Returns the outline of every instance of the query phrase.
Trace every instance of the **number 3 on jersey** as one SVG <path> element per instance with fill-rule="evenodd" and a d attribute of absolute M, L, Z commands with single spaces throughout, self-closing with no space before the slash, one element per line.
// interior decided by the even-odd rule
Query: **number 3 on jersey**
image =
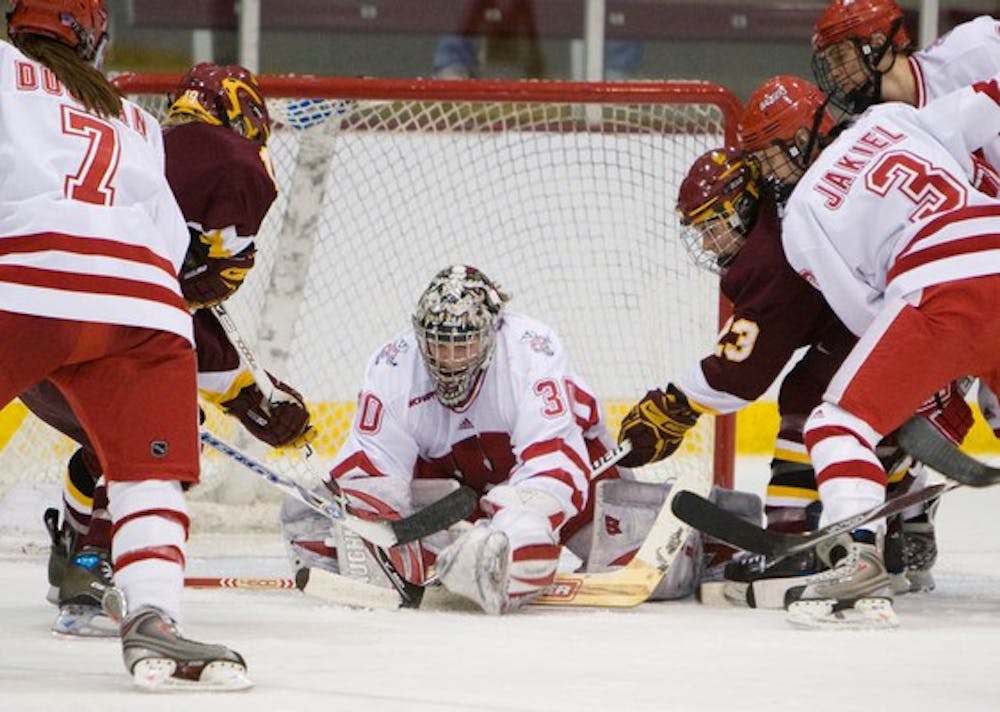
<path fill-rule="evenodd" d="M 87 142 L 85 155 L 75 175 L 66 175 L 64 186 L 64 194 L 70 199 L 97 205 L 109 206 L 113 204 L 115 192 L 112 183 L 119 164 L 120 152 L 119 138 L 114 126 L 109 121 L 67 105 L 62 105 L 62 130 L 64 134 L 81 138 Z"/>
<path fill-rule="evenodd" d="M 731 315 L 720 332 L 716 349 L 716 356 L 732 362 L 741 362 L 749 358 L 752 353 L 760 331 L 758 324 L 754 321 L 745 318 L 735 319 Z"/>

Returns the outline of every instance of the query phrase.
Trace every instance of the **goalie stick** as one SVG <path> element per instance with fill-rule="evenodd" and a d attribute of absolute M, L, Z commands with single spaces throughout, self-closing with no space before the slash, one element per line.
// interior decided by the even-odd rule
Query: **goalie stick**
<path fill-rule="evenodd" d="M 694 493 L 707 497 L 711 489 L 711 480 L 699 472 L 691 470 L 676 479 L 658 515 L 639 550 L 628 564 L 617 570 L 599 573 L 559 573 L 546 593 L 532 601 L 536 604 L 565 606 L 632 607 L 647 601 L 683 549 L 691 527 L 673 513 L 671 503 L 682 493 Z"/>
<path fill-rule="evenodd" d="M 744 550 L 765 555 L 769 560 L 765 565 L 793 554 L 813 548 L 818 543 L 858 528 L 863 524 L 899 513 L 912 506 L 932 499 L 963 484 L 974 486 L 984 486 L 1000 482 L 1000 470 L 986 465 L 963 453 L 923 417 L 913 417 L 901 427 L 898 434 L 898 442 L 914 459 L 955 481 L 936 484 L 917 490 L 904 493 L 846 519 L 828 525 L 809 533 L 793 534 L 770 531 L 750 523 L 691 493 L 682 493 L 674 500 L 673 509 L 677 516 L 703 532 Z"/>

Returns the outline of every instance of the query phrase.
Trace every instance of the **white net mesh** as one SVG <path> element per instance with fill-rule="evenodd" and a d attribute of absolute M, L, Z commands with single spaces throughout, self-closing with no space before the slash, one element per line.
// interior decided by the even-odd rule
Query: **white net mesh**
<path fill-rule="evenodd" d="M 696 100 L 680 91 L 650 101 L 641 86 L 615 85 L 613 103 L 597 101 L 601 93 L 578 84 L 572 100 L 549 101 L 537 82 L 510 83 L 507 95 L 498 88 L 490 101 L 435 98 L 432 81 L 424 98 L 386 99 L 388 82 L 329 82 L 327 98 L 297 99 L 283 95 L 279 80 L 263 78 L 275 127 L 269 146 L 281 192 L 259 235 L 257 263 L 244 286 L 226 305 L 265 367 L 305 394 L 322 434 L 315 449 L 327 461 L 345 437 L 367 356 L 406 325 L 418 297 L 436 270 L 459 261 L 476 265 L 513 295 L 511 308 L 545 320 L 559 332 L 575 366 L 600 397 L 613 433 L 626 409 L 646 391 L 690 368 L 714 342 L 719 302 L 717 277 L 689 264 L 672 210 L 679 183 L 694 157 L 725 142 L 726 115 L 713 99 Z M 215 455 L 205 453 L 203 484 L 191 492 L 195 527 L 206 529 L 274 526 L 274 489 Z M 15 402 L 0 414 L 0 492 L 19 482 L 60 482 L 72 445 L 51 433 Z M 713 422 L 705 417 L 683 449 L 651 476 L 664 477 L 687 465 L 712 468 Z M 234 422 L 212 413 L 208 426 L 283 472 L 305 475 L 298 456 L 275 457 L 256 447 Z M 170 82 L 132 97 L 161 115 Z"/>

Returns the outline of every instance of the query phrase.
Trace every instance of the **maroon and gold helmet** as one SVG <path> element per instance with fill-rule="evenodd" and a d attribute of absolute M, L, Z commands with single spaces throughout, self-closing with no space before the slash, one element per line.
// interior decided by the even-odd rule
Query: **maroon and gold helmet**
<path fill-rule="evenodd" d="M 271 124 L 264 97 L 254 74 L 244 67 L 237 65 L 220 65 L 204 62 L 195 65 L 181 81 L 168 111 L 168 119 L 180 116 L 192 116 L 209 124 L 225 126 L 247 138 L 265 144 L 270 134 Z"/>
<path fill-rule="evenodd" d="M 733 147 L 709 150 L 695 160 L 681 184 L 675 208 L 680 220 L 682 241 L 696 264 L 721 273 L 730 265 L 738 253 L 757 218 L 760 198 L 759 169 L 754 161 Z"/>
<path fill-rule="evenodd" d="M 904 13 L 893 0 L 832 0 L 814 26 L 812 68 L 818 84 L 836 106 L 851 113 L 859 113 L 873 104 L 881 102 L 881 77 L 891 63 L 879 70 L 885 57 L 908 53 L 913 44 L 903 25 Z"/>
<path fill-rule="evenodd" d="M 803 79 L 789 75 L 779 75 L 764 82 L 751 94 L 737 127 L 742 149 L 753 155 L 760 166 L 763 178 L 774 186 L 779 199 L 785 198 L 817 154 L 822 142 L 837 124 L 826 106 L 827 99 L 815 85 Z"/>
<path fill-rule="evenodd" d="M 102 0 L 10 0 L 7 11 L 8 35 L 13 39 L 22 34 L 34 34 L 52 38 L 76 50 L 80 57 L 89 62 L 98 57 L 107 37 L 108 16 Z"/>

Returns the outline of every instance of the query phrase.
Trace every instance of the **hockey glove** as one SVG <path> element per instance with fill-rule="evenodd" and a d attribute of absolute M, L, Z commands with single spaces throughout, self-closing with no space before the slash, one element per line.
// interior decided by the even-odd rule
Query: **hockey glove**
<path fill-rule="evenodd" d="M 209 257 L 208 247 L 199 240 L 192 240 L 184 261 L 180 275 L 180 283 L 182 294 L 189 308 L 193 310 L 213 306 L 223 301 L 233 294 L 242 284 L 247 274 L 254 265 L 255 255 L 255 247 L 251 245 L 236 255 L 225 257 Z"/>
<path fill-rule="evenodd" d="M 922 416 L 928 420 L 944 435 L 956 445 L 960 445 L 973 425 L 974 417 L 971 408 L 965 400 L 957 381 L 953 382 L 933 395 L 918 407 L 917 414 Z"/>
<path fill-rule="evenodd" d="M 316 434 L 315 428 L 311 426 L 309 413 L 301 395 L 290 386 L 269 375 L 280 399 L 272 403 L 267 402 L 258 386 L 254 384 L 244 387 L 235 398 L 220 404 L 226 413 L 237 418 L 253 436 L 273 447 L 300 447 L 308 443 Z"/>
<path fill-rule="evenodd" d="M 632 451 L 619 462 L 622 467 L 637 467 L 661 460 L 673 454 L 681 443 L 686 432 L 696 424 L 699 414 L 691 408 L 685 394 L 672 384 L 668 384 L 665 391 L 660 389 L 649 391 L 624 417 L 618 439 L 619 443 L 627 438 L 632 442 Z"/>

